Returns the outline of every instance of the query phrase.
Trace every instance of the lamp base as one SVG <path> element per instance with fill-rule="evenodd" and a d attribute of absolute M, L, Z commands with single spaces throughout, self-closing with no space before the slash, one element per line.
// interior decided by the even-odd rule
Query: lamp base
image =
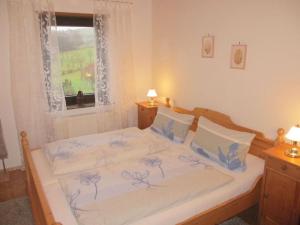
<path fill-rule="evenodd" d="M 154 101 L 148 101 L 148 105 L 150 106 L 154 106 Z"/>
<path fill-rule="evenodd" d="M 148 99 L 148 105 L 150 106 L 154 106 L 155 105 L 155 101 L 153 97 L 150 97 L 149 101 Z"/>
<path fill-rule="evenodd" d="M 292 158 L 296 158 L 300 157 L 300 153 L 297 148 L 293 147 L 294 148 L 288 149 L 285 151 L 285 155 Z"/>

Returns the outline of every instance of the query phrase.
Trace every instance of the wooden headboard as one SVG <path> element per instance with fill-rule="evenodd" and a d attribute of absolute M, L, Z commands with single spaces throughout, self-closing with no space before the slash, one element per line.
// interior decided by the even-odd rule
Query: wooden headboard
<path fill-rule="evenodd" d="M 255 138 L 254 139 L 251 144 L 249 152 L 252 154 L 257 156 L 261 158 L 264 158 L 263 151 L 269 148 L 274 146 L 274 141 L 271 140 L 266 138 L 263 133 L 260 132 L 255 130 L 237 125 L 233 122 L 229 116 L 222 113 L 207 109 L 203 108 L 194 108 L 194 110 L 189 110 L 182 108 L 178 107 L 174 107 L 173 110 L 179 113 L 194 115 L 195 117 L 190 129 L 194 131 L 196 131 L 199 118 L 200 117 L 202 116 L 218 124 L 230 129 L 252 133 L 256 134 Z"/>

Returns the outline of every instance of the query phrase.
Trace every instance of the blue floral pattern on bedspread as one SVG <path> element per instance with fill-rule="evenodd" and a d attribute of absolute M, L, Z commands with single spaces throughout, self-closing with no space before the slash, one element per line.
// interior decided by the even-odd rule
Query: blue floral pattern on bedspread
<path fill-rule="evenodd" d="M 150 188 L 156 186 L 156 185 L 150 183 L 148 179 L 150 172 L 148 170 L 140 172 L 141 171 L 136 171 L 130 172 L 126 170 L 124 170 L 121 174 L 123 178 L 125 178 L 127 180 L 131 180 L 131 184 L 134 186 L 144 185 L 145 187 Z"/>
<path fill-rule="evenodd" d="M 82 209 L 77 206 L 77 199 L 78 199 L 80 195 L 80 191 L 79 189 L 73 193 L 70 193 L 72 194 L 66 196 L 69 201 L 69 204 L 73 214 L 76 218 L 79 218 L 80 216 L 80 212 L 87 212 L 87 210 Z"/>
<path fill-rule="evenodd" d="M 60 184 L 69 202 L 70 208 L 80 224 L 87 225 L 95 225 L 93 224 L 84 224 L 85 218 L 103 213 L 97 210 L 97 206 L 108 202 L 113 199 L 117 199 L 122 196 L 144 190 L 148 192 L 155 193 L 168 188 L 168 180 L 175 180 L 180 183 L 181 178 L 196 170 L 200 172 L 203 171 L 209 172 L 214 171 L 214 167 L 207 163 L 203 157 L 187 148 L 174 144 L 167 150 L 149 154 L 144 154 L 139 157 L 117 163 L 75 173 L 69 174 L 59 177 Z M 234 163 L 235 155 L 235 146 L 233 146 L 231 152 L 230 158 L 222 158 Z"/>
<path fill-rule="evenodd" d="M 193 155 L 179 155 L 178 158 L 180 160 L 187 163 L 191 166 L 192 166 L 192 167 L 201 165 L 205 167 L 205 168 L 209 168 L 213 167 L 209 165 L 208 164 L 203 162 L 200 158 Z"/>
<path fill-rule="evenodd" d="M 44 148 L 46 155 L 55 174 L 61 174 L 73 172 L 81 170 L 89 169 L 104 165 L 116 163 L 133 158 L 141 157 L 145 155 L 161 151 L 163 151 L 168 148 L 170 143 L 166 142 L 163 139 L 157 138 L 153 135 L 148 134 L 147 132 L 143 132 L 136 128 L 126 128 L 128 129 L 121 130 L 106 134 L 100 135 L 90 135 L 71 139 L 63 140 L 48 144 Z M 103 137 L 98 139 L 97 136 Z"/>
<path fill-rule="evenodd" d="M 45 150 L 47 157 L 53 161 L 56 160 L 66 160 L 71 158 L 76 152 L 76 151 L 83 150 L 89 147 L 89 144 L 76 140 L 72 140 L 70 141 L 65 141 L 64 143 L 60 143 L 57 145 L 51 148 L 50 146 L 45 147 Z"/>
<path fill-rule="evenodd" d="M 162 160 L 158 157 L 149 158 L 151 157 L 147 158 L 143 158 L 142 161 L 146 166 L 151 167 L 158 167 L 161 172 L 161 176 L 164 178 L 165 178 L 164 169 L 163 171 L 162 164 Z"/>
<path fill-rule="evenodd" d="M 95 189 L 95 193 L 94 197 L 95 201 L 97 199 L 98 191 L 98 183 L 101 179 L 101 176 L 98 175 L 98 173 L 83 173 L 79 175 L 79 179 L 81 184 L 87 185 L 90 186 L 88 185 L 93 185 Z"/>

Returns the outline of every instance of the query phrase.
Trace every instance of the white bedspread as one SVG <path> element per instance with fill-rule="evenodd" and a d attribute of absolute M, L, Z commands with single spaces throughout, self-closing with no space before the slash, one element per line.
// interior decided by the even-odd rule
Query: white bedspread
<path fill-rule="evenodd" d="M 220 187 L 228 183 L 234 179 L 230 176 L 225 174 L 208 165 L 201 160 L 201 156 L 189 151 L 181 145 L 174 145 L 172 149 L 148 155 L 129 161 L 115 165 L 111 165 L 60 177 L 60 182 L 73 213 L 81 225 L 116 225 L 127 224 L 152 214 L 162 209 L 166 209 L 173 206 Z"/>
<path fill-rule="evenodd" d="M 47 144 L 43 148 L 54 174 L 62 174 L 94 168 L 100 166 L 119 162 L 164 150 L 169 147 L 168 142 L 156 138 L 148 132 L 143 132 L 137 128 L 134 127 L 100 134 L 88 135 L 54 142 Z"/>
<path fill-rule="evenodd" d="M 146 216 L 135 222 L 129 223 L 132 225 L 158 225 L 162 224 L 167 225 L 171 225 L 182 221 L 198 213 L 206 210 L 243 193 L 249 190 L 254 184 L 258 177 L 262 175 L 264 166 L 264 161 L 250 154 L 249 153 L 246 159 L 248 165 L 247 170 L 243 172 L 229 171 L 221 167 L 215 163 L 201 157 L 199 159 L 203 164 L 198 164 L 199 168 L 205 168 L 205 164 L 214 168 L 234 178 L 234 180 L 221 188 L 217 188 L 204 194 L 177 205 L 176 204 L 171 207 L 164 207 L 166 210 L 160 210 L 148 216 Z M 73 174 L 65 184 L 64 182 L 64 192 L 62 191 L 61 186 L 58 182 L 58 177 L 53 174 L 48 164 L 45 156 L 41 150 L 37 150 L 32 153 L 34 162 L 35 164 L 49 203 L 54 215 L 55 219 L 65 225 L 74 225 L 78 224 L 72 214 L 69 204 L 70 202 L 64 196 L 67 191 L 72 191 L 71 185 L 68 187 L 74 181 L 74 187 L 80 183 L 79 180 L 73 179 L 77 174 Z M 95 197 L 95 188 L 93 184 L 87 185 L 80 185 L 89 190 L 82 191 L 88 194 L 86 196 L 82 195 L 81 204 L 84 204 L 84 199 L 87 199 L 86 203 Z M 105 192 L 109 194 L 109 188 L 99 185 L 98 196 L 101 196 L 101 201 Z M 148 167 L 146 168 L 156 172 L 156 176 L 162 176 L 160 168 L 154 163 L 155 167 Z M 119 164 L 106 165 L 105 170 L 110 171 L 117 171 Z M 180 164 L 189 162 L 192 164 L 198 161 L 188 160 L 193 158 L 181 157 Z M 119 191 L 126 193 L 125 185 L 121 185 L 122 188 L 118 189 L 115 193 L 111 191 L 111 199 Z M 190 149 L 182 145 L 182 150 L 187 154 L 194 154 Z M 177 174 L 171 175 L 179 177 L 183 174 L 180 167 Z M 166 174 L 168 169 L 165 165 L 161 166 Z M 143 185 L 134 185 L 134 188 L 143 188 Z M 150 184 L 156 180 L 154 179 L 150 180 Z M 169 142 L 171 150 L 173 144 Z M 191 171 L 196 168 L 190 166 Z M 127 183 L 131 180 L 124 179 Z M 189 143 L 191 138 L 187 138 Z M 101 174 L 101 179 L 105 173 Z M 126 190 L 130 193 L 130 188 Z M 117 184 L 115 187 L 119 187 Z M 142 131 L 146 132 L 150 131 Z M 165 151 L 169 152 L 173 151 Z"/>

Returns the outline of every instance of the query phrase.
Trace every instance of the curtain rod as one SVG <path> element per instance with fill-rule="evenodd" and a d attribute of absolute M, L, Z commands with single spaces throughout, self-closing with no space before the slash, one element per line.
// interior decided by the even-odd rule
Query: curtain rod
<path fill-rule="evenodd" d="M 130 1 L 126 1 L 114 0 L 95 0 L 98 1 L 103 1 L 116 3 L 125 4 L 133 5 L 134 3 Z M 39 10 L 35 10 L 36 13 L 40 13 L 40 11 Z M 96 1 L 94 0 L 89 0 L 92 1 Z"/>

